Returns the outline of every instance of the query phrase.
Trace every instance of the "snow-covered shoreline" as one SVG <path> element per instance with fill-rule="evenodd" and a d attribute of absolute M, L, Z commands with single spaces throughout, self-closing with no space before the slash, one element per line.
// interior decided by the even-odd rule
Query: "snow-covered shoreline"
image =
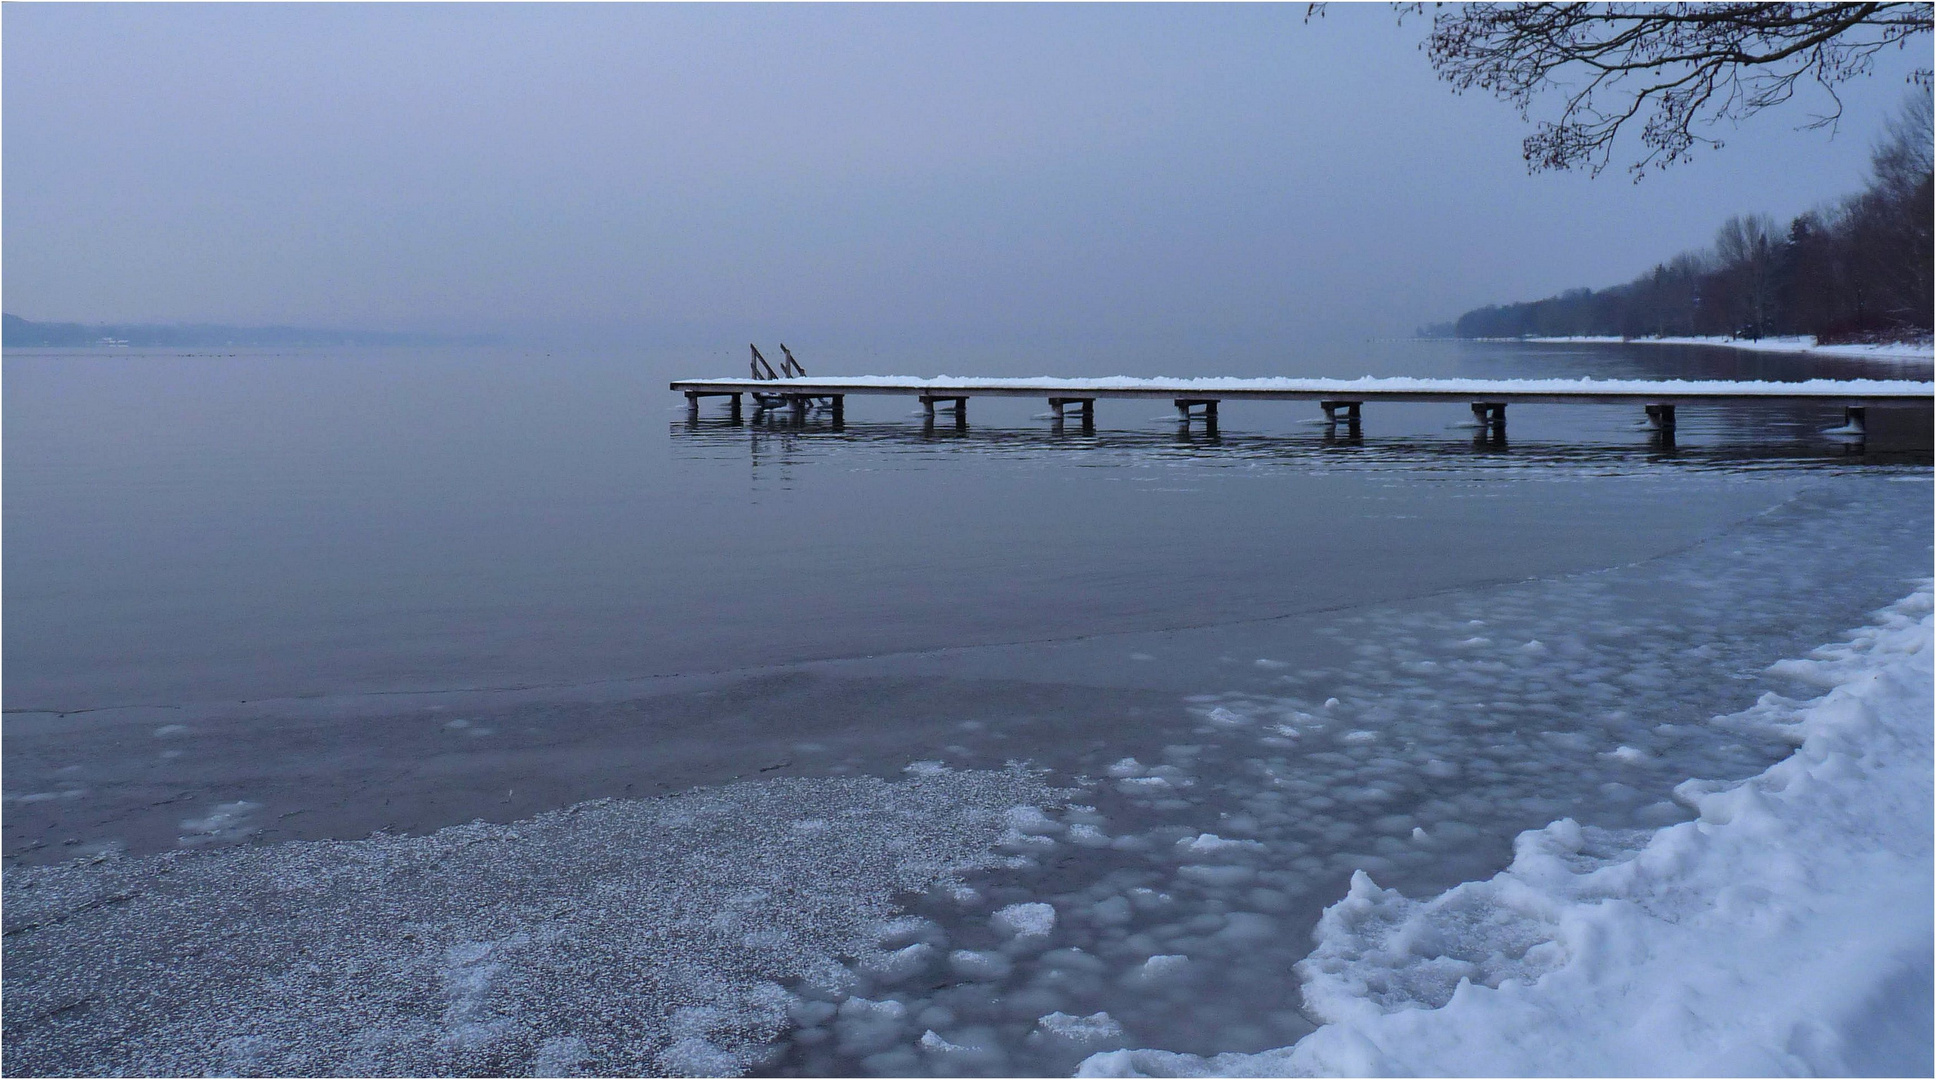
<path fill-rule="evenodd" d="M 1936 349 L 1927 343 L 1840 344 L 1818 344 L 1812 335 L 1749 339 L 1715 336 L 1623 338 L 1616 336 L 1583 336 L 1537 337 L 1497 340 L 1521 340 L 1538 343 L 1585 343 L 1693 345 L 1720 347 L 1749 351 L 1847 358 L 1914 361 L 1936 364 Z"/>
<path fill-rule="evenodd" d="M 1318 949 L 1299 968 L 1308 1007 L 1328 1023 L 1291 1047 L 1208 1059 L 1160 1051 L 1113 1051 L 1085 1060 L 1080 1076 L 1929 1074 L 1932 1068 L 1932 591 L 1928 582 L 1847 640 L 1771 670 L 1828 691 L 1808 702 L 1767 695 L 1752 708 L 1715 722 L 1782 733 L 1799 743 L 1795 754 L 1741 783 L 1686 782 L 1675 793 L 1700 818 L 1647 834 L 1608 833 L 1564 820 L 1519 836 L 1509 869 L 1420 902 L 1378 887 L 1363 872 L 1317 928 Z"/>

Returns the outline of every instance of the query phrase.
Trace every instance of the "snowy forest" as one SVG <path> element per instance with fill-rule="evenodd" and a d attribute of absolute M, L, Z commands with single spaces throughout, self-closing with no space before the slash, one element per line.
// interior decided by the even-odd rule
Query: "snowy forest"
<path fill-rule="evenodd" d="M 1932 116 L 1930 96 L 1920 92 L 1909 99 L 1872 153 L 1870 179 L 1863 190 L 1831 206 L 1802 213 L 1783 227 L 1765 213 L 1730 218 L 1720 227 L 1711 248 L 1681 253 L 1627 283 L 1595 291 L 1581 287 L 1547 299 L 1476 309 L 1423 334 L 1469 338 L 1594 335 L 1630 337 L 1720 335 L 1749 338 L 1806 334 L 1828 343 L 1926 338 L 1932 327 Z"/>

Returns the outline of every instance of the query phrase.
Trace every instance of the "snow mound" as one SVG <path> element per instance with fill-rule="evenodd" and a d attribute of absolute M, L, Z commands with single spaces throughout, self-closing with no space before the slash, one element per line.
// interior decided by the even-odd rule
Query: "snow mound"
<path fill-rule="evenodd" d="M 1289 1048 L 1208 1058 L 1158 1051 L 1117 1051 L 1090 1056 L 1077 1075 L 1495 1075 L 1928 1074 L 1932 1073 L 1932 644 L 1931 587 L 1926 584 L 1846 642 L 1776 666 L 1774 672 L 1831 689 L 1811 702 L 1769 698 L 1730 720 L 1798 732 L 1797 753 L 1738 784 L 1689 781 L 1676 794 L 1701 816 L 1651 833 L 1597 831 L 1566 819 L 1521 835 L 1509 869 L 1421 902 L 1378 887 L 1363 871 L 1318 925 L 1316 951 L 1298 966 L 1308 1009 L 1327 1024 Z"/>
<path fill-rule="evenodd" d="M 1720 336 L 1678 336 L 1627 338 L 1604 336 L 1539 337 L 1524 339 L 1539 343 L 1584 343 L 1696 345 L 1724 347 L 1747 351 L 1817 355 L 1875 359 L 1932 361 L 1932 347 L 1928 342 L 1822 345 L 1812 334 L 1751 339 Z"/>

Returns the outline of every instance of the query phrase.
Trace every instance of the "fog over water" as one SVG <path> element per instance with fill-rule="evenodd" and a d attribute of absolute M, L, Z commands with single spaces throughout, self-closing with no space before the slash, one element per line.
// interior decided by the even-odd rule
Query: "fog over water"
<path fill-rule="evenodd" d="M 1886 53 L 1874 77 L 1848 85 L 1839 133 L 1794 130 L 1827 101 L 1808 99 L 1718 134 L 1728 147 L 1644 180 L 1525 174 L 1518 147 L 1528 127 L 1502 102 L 1448 91 L 1417 48 L 1427 25 L 1380 6 L 1339 5 L 1307 25 L 1301 7 L 1071 7 L 42 6 L 8 9 L 5 48 L 7 310 L 33 320 L 271 323 L 700 343 L 779 337 L 824 348 L 1052 342 L 1080 353 L 1083 374 L 1107 374 L 1125 349 L 1397 335 L 1479 305 L 1622 281 L 1680 250 L 1706 243 L 1728 214 L 1791 214 L 1859 188 L 1869 146 L 1917 57 Z"/>

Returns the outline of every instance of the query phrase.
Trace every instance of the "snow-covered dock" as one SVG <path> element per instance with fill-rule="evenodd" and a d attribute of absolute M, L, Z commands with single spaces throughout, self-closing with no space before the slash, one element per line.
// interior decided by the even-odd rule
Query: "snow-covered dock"
<path fill-rule="evenodd" d="M 843 418 L 845 395 L 914 395 L 932 417 L 937 404 L 952 408 L 958 424 L 965 423 L 966 403 L 970 397 L 1045 397 L 1058 418 L 1070 407 L 1077 407 L 1085 424 L 1093 421 L 1094 403 L 1100 399 L 1170 399 L 1184 420 L 1199 418 L 1214 426 L 1219 402 L 1255 400 L 1314 401 L 1333 422 L 1357 423 L 1362 405 L 1372 402 L 1466 402 L 1481 422 L 1503 428 L 1508 404 L 1639 404 L 1661 428 L 1673 427 L 1676 405 L 1766 402 L 1842 405 L 1851 431 L 1860 431 L 1867 407 L 1931 408 L 1936 383 L 1902 380 L 1809 380 L 1804 382 L 1556 379 L 1504 380 L 1403 378 L 1317 379 L 1271 378 L 1011 378 L 855 376 L 851 377 L 686 379 L 671 382 L 672 391 L 685 393 L 695 419 L 702 397 L 729 397 L 733 416 L 740 416 L 742 395 L 752 395 L 761 407 L 785 406 L 801 417 L 814 400 L 827 400 L 836 422 Z"/>

